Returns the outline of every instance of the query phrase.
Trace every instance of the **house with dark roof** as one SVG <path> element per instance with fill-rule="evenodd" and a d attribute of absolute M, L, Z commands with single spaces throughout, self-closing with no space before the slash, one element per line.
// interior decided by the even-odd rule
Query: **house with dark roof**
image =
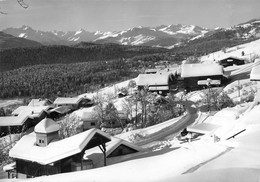
<path fill-rule="evenodd" d="M 187 91 L 190 91 L 203 88 L 206 84 L 208 79 L 209 80 L 211 81 L 211 86 L 216 86 L 221 85 L 224 78 L 223 66 L 222 66 L 218 64 L 184 64 L 182 65 L 181 74 L 181 79 L 183 79 L 183 83 L 184 87 Z M 201 82 L 205 82 L 205 84 L 200 84 Z"/>
<path fill-rule="evenodd" d="M 111 141 L 110 136 L 100 130 L 96 129 L 92 129 L 61 140 L 59 138 L 59 124 L 48 118 L 45 118 L 35 127 L 34 132 L 28 135 L 23 136 L 10 151 L 9 154 L 10 157 L 14 158 L 16 165 L 16 178 L 30 178 L 45 175 L 49 175 L 61 173 L 68 172 L 83 170 L 88 169 L 89 165 L 88 161 L 83 158 L 85 151 L 91 148 L 98 146 L 102 152 L 104 165 L 106 165 L 106 147 L 105 143 Z"/>
<path fill-rule="evenodd" d="M 230 57 L 223 58 L 217 61 L 218 63 L 224 67 L 226 67 L 236 65 L 241 65 L 245 64 L 245 60 L 244 59 L 232 56 L 228 56 Z"/>

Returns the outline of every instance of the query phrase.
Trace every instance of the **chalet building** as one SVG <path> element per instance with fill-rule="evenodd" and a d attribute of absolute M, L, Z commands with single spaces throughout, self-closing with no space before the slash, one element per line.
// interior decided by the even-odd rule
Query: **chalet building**
<path fill-rule="evenodd" d="M 9 154 L 10 157 L 14 158 L 16 165 L 16 178 L 31 178 L 39 176 L 56 174 L 61 173 L 85 170 L 90 168 L 89 161 L 83 158 L 85 151 L 91 148 L 99 146 L 99 147 L 102 152 L 104 165 L 106 165 L 106 146 L 105 144 L 111 140 L 109 135 L 97 129 L 91 129 L 89 130 L 65 139 L 59 140 L 59 125 L 51 119 L 47 118 L 38 123 L 35 128 L 33 133 L 22 137 L 10 151 Z"/>
<path fill-rule="evenodd" d="M 84 112 L 80 112 L 83 114 L 80 116 L 80 120 L 83 121 L 83 131 L 88 130 L 92 128 L 96 128 L 100 127 L 98 125 L 98 118 L 97 114 L 95 110 L 95 106 L 92 107 L 86 108 L 85 107 L 82 111 Z"/>
<path fill-rule="evenodd" d="M 53 108 L 49 106 L 34 106 L 36 107 L 28 106 L 20 106 L 12 112 L 12 116 L 6 116 L 0 117 L 0 131 L 2 136 L 3 136 L 10 133 L 20 133 L 25 131 L 29 128 L 34 126 L 47 116 L 48 109 Z"/>
<path fill-rule="evenodd" d="M 93 105 L 93 101 L 87 98 L 81 97 L 68 98 L 64 97 L 58 97 L 54 102 L 54 103 L 57 107 L 62 106 L 67 106 L 72 110 L 76 110 L 80 108 L 81 107 L 89 107 Z"/>
<path fill-rule="evenodd" d="M 121 123 L 124 126 L 128 123 L 129 119 L 127 114 L 126 113 L 122 111 L 118 111 L 118 116 L 119 120 L 114 119 L 110 119 L 105 116 L 104 115 L 103 121 L 101 126 L 100 125 L 97 111 L 96 110 L 94 105 L 93 107 L 87 108 L 83 108 L 85 109 L 81 111 L 81 115 L 79 117 L 80 119 L 83 123 L 83 129 L 84 131 L 92 128 L 97 128 L 102 127 L 109 128 L 114 128 L 121 127 Z"/>
<path fill-rule="evenodd" d="M 223 66 L 216 64 L 183 64 L 182 66 L 181 75 L 181 79 L 183 79 L 183 83 L 184 87 L 187 91 L 191 91 L 205 87 L 206 85 L 207 80 L 211 80 L 211 86 L 221 85 L 224 78 L 223 75 Z M 200 82 L 205 82 L 205 84 L 201 84 L 199 85 Z"/>
<path fill-rule="evenodd" d="M 16 133 L 20 133 L 27 130 L 30 126 L 32 122 L 31 122 L 33 118 L 30 118 L 29 115 L 25 114 L 22 114 L 18 116 L 6 116 L 0 117 L 0 136 L 4 136 L 11 133 L 11 134 Z"/>
<path fill-rule="evenodd" d="M 174 83 L 175 79 L 174 75 L 171 73 L 165 72 L 167 73 L 155 74 L 139 74 L 138 78 L 137 79 L 137 86 L 139 91 L 145 87 L 148 87 L 149 91 L 154 92 L 161 93 L 159 94 L 165 95 L 168 93 L 169 93 L 171 87 Z"/>
<path fill-rule="evenodd" d="M 236 65 L 241 65 L 245 64 L 245 60 L 237 57 L 230 56 L 230 57 L 225 58 L 217 61 L 218 63 L 224 67 L 226 67 Z"/>

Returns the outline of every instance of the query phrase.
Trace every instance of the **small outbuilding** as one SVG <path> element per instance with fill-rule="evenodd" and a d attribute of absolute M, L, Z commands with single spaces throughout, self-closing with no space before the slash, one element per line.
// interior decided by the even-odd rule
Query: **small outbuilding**
<path fill-rule="evenodd" d="M 236 65 L 241 65 L 245 64 L 245 60 L 244 59 L 232 56 L 228 56 L 230 57 L 227 57 L 217 61 L 218 63 L 224 67 L 226 67 Z"/>

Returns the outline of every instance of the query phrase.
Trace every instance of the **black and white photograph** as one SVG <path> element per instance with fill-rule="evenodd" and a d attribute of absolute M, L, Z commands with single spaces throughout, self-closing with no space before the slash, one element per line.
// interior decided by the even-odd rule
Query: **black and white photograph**
<path fill-rule="evenodd" d="M 0 0 L 0 182 L 164 182 L 260 182 L 260 9 L 260 0 Z"/>

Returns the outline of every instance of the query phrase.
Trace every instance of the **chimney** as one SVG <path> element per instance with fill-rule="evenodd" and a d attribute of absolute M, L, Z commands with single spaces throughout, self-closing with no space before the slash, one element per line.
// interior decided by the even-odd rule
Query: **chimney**
<path fill-rule="evenodd" d="M 59 136 L 58 132 L 60 128 L 60 125 L 51 119 L 49 118 L 45 118 L 35 126 L 34 131 L 36 134 L 36 145 L 41 146 L 39 147 L 44 147 L 46 146 L 52 141 L 59 138 Z"/>

